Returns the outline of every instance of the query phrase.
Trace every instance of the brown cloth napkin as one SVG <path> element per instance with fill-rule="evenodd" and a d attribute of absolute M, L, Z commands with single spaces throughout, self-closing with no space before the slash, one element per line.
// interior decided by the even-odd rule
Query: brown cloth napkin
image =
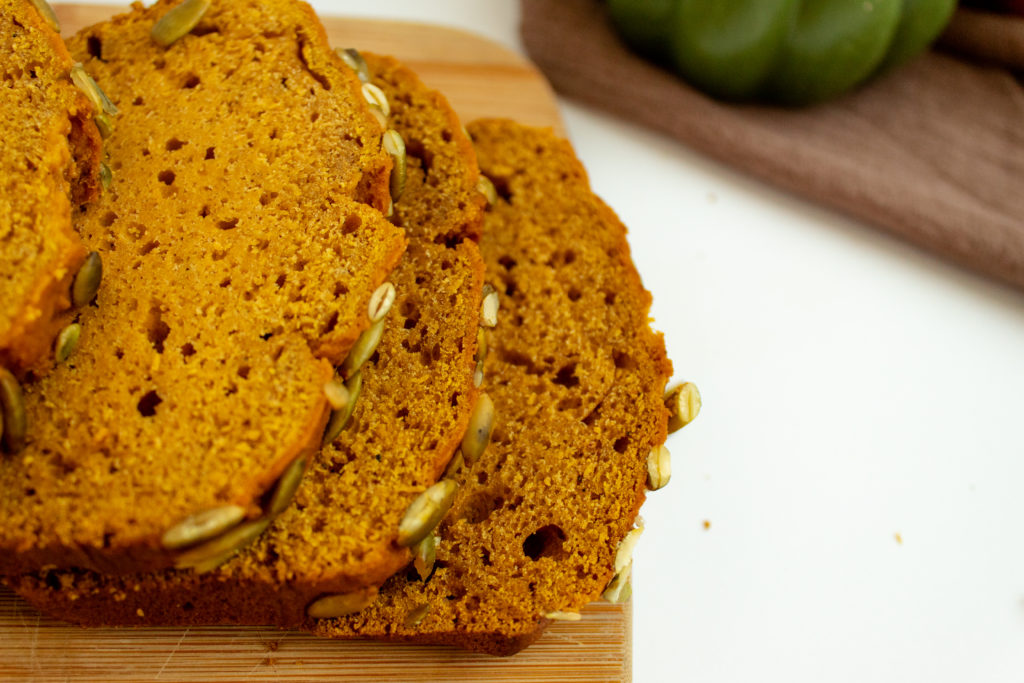
<path fill-rule="evenodd" d="M 678 77 L 631 54 L 614 33 L 602 3 L 595 0 L 522 0 L 522 35 L 528 52 L 558 91 L 664 132 L 701 151 L 780 186 L 873 223 L 949 259 L 1024 289 L 1024 90 L 1010 72 L 932 52 L 852 94 L 830 103 L 803 110 L 720 103 L 685 85 Z"/>

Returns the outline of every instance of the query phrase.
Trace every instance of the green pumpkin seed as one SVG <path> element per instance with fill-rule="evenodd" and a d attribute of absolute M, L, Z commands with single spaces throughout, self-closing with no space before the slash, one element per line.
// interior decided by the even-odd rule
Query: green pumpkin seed
<path fill-rule="evenodd" d="M 631 530 L 624 536 L 619 545 L 616 554 L 614 564 L 614 570 L 616 574 L 621 573 L 625 568 L 631 564 L 633 551 L 643 531 L 644 527 L 642 525 Z"/>
<path fill-rule="evenodd" d="M 109 138 L 114 133 L 114 126 L 113 119 L 105 113 L 101 112 L 94 117 L 94 122 L 97 127 L 100 134 L 103 139 Z"/>
<path fill-rule="evenodd" d="M 385 118 L 390 115 L 390 106 L 386 95 L 380 87 L 368 82 L 362 84 L 362 93 L 364 98 L 368 104 L 379 109 Z"/>
<path fill-rule="evenodd" d="M 481 174 L 478 179 L 477 186 L 477 190 L 486 198 L 488 205 L 496 205 L 498 197 L 496 189 L 492 181 L 486 176 Z"/>
<path fill-rule="evenodd" d="M 2 442 L 6 450 L 11 453 L 17 453 L 24 447 L 27 436 L 27 418 L 21 386 L 13 374 L 4 368 L 0 367 L 0 414 L 2 414 Z"/>
<path fill-rule="evenodd" d="M 660 489 L 667 485 L 671 477 L 671 456 L 669 450 L 664 445 L 660 445 L 653 448 L 649 454 L 647 460 L 648 480 L 647 478 L 648 487 L 652 492 Z"/>
<path fill-rule="evenodd" d="M 99 167 L 99 177 L 103 190 L 109 190 L 112 183 L 112 172 L 109 166 L 104 162 L 100 162 Z"/>
<path fill-rule="evenodd" d="M 408 507 L 399 525 L 397 542 L 400 546 L 409 547 L 418 543 L 433 531 L 452 505 L 458 486 L 453 480 L 443 479 L 421 493 Z"/>
<path fill-rule="evenodd" d="M 36 9 L 42 16 L 49 27 L 59 34 L 60 31 L 59 22 L 53 9 L 46 0 L 30 0 Z"/>
<path fill-rule="evenodd" d="M 495 421 L 495 411 L 493 402 L 486 393 L 481 393 L 471 414 L 468 426 L 461 445 L 461 450 L 466 462 L 472 464 L 476 462 L 486 449 L 489 444 Z"/>
<path fill-rule="evenodd" d="M 376 289 L 371 296 L 368 306 L 368 316 L 371 323 L 375 323 L 383 319 L 389 312 L 393 306 L 396 298 L 396 289 L 392 283 L 386 282 Z"/>
<path fill-rule="evenodd" d="M 568 621 L 580 621 L 582 617 L 579 612 L 563 611 L 554 611 L 543 614 L 544 618 L 551 620 Z"/>
<path fill-rule="evenodd" d="M 368 66 L 365 60 L 359 51 L 353 48 L 342 49 L 338 48 L 335 51 L 345 64 L 354 71 L 361 82 L 366 83 L 370 81 L 370 74 Z"/>
<path fill-rule="evenodd" d="M 349 396 L 348 401 L 343 409 L 333 412 L 329 419 L 322 442 L 325 447 L 338 437 L 347 424 L 353 412 L 362 388 L 362 381 L 361 372 L 357 372 L 346 382 L 346 388 Z"/>
<path fill-rule="evenodd" d="M 151 38 L 159 45 L 166 48 L 193 30 L 207 11 L 211 4 L 210 0 L 185 0 L 162 16 L 159 20 L 155 22 L 151 30 Z"/>
<path fill-rule="evenodd" d="M 621 603 L 627 601 L 631 592 L 631 588 L 630 579 L 632 567 L 631 562 L 623 571 L 615 575 L 603 593 L 602 598 L 606 601 L 612 603 Z"/>
<path fill-rule="evenodd" d="M 62 330 L 57 337 L 55 348 L 55 358 L 58 363 L 65 362 L 73 352 L 77 345 L 81 334 L 81 325 L 77 323 L 73 323 Z"/>
<path fill-rule="evenodd" d="M 240 550 L 248 546 L 260 536 L 270 524 L 270 518 L 263 518 L 238 525 L 225 533 L 201 545 L 189 549 L 178 556 L 175 561 L 175 568 L 180 569 L 192 569 L 199 573 L 204 573 L 212 570 L 226 562 Z"/>
<path fill-rule="evenodd" d="M 306 610 L 309 617 L 317 619 L 341 617 L 361 611 L 373 603 L 378 591 L 372 587 L 351 593 L 328 595 L 320 598 L 311 603 Z"/>
<path fill-rule="evenodd" d="M 670 413 L 667 432 L 672 433 L 687 425 L 697 417 L 700 412 L 702 405 L 701 397 L 698 389 L 693 383 L 687 382 L 666 390 L 664 397 L 664 402 Z"/>
<path fill-rule="evenodd" d="M 333 411 L 343 410 L 348 403 L 349 399 L 349 393 L 344 383 L 335 377 L 324 385 L 324 393 Z"/>
<path fill-rule="evenodd" d="M 429 534 L 413 547 L 414 558 L 413 565 L 422 581 L 426 581 L 433 569 L 436 559 L 436 550 L 440 543 L 440 539 L 435 534 Z"/>
<path fill-rule="evenodd" d="M 116 116 L 119 112 L 117 108 L 102 89 L 96 82 L 85 70 L 81 63 L 75 63 L 72 67 L 70 73 L 71 78 L 74 83 L 85 95 L 93 105 L 97 112 L 103 112 L 111 116 Z"/>
<path fill-rule="evenodd" d="M 465 466 L 465 460 L 460 450 L 457 450 L 447 466 L 443 478 L 455 480 L 459 470 Z"/>
<path fill-rule="evenodd" d="M 192 515 L 165 532 L 161 540 L 165 549 L 172 550 L 187 547 L 219 536 L 239 523 L 245 516 L 245 509 L 236 505 L 229 505 L 211 509 Z"/>
<path fill-rule="evenodd" d="M 405 143 L 400 133 L 393 129 L 388 129 L 382 139 L 382 145 L 385 151 L 391 156 L 393 163 L 390 179 L 390 193 L 393 201 L 398 201 L 405 188 L 407 176 L 407 159 Z"/>
<path fill-rule="evenodd" d="M 270 502 L 267 508 L 266 514 L 269 519 L 273 519 L 283 512 L 290 504 L 302 481 L 306 468 L 307 461 L 305 457 L 300 457 L 291 463 L 279 478 Z"/>
<path fill-rule="evenodd" d="M 73 305 L 80 308 L 86 306 L 95 298 L 101 284 L 103 271 L 101 256 L 94 251 L 89 254 L 73 280 L 71 291 L 71 300 Z"/>
<path fill-rule="evenodd" d="M 480 327 L 477 334 L 477 349 L 474 358 L 478 361 L 482 362 L 486 359 L 488 351 L 487 337 L 484 328 Z"/>
<path fill-rule="evenodd" d="M 383 333 L 385 320 L 381 319 L 374 323 L 360 335 L 340 368 L 342 375 L 347 379 L 360 369 L 363 365 L 374 353 L 379 343 Z"/>
<path fill-rule="evenodd" d="M 405 628 L 413 628 L 419 625 L 427 615 L 429 612 L 430 607 L 429 603 L 423 603 L 409 612 L 404 621 Z"/>
<path fill-rule="evenodd" d="M 374 105 L 370 105 L 369 110 L 382 129 L 387 129 L 388 125 L 387 118 L 381 109 Z M 386 215 L 390 217 L 390 212 Z"/>
<path fill-rule="evenodd" d="M 499 295 L 492 285 L 484 284 L 482 292 L 482 300 L 480 314 L 480 325 L 492 328 L 497 325 L 497 318 L 500 305 Z"/>
<path fill-rule="evenodd" d="M 478 361 L 475 368 L 473 378 L 473 384 L 475 388 L 479 388 L 482 386 L 484 379 L 484 366 L 483 361 Z"/>

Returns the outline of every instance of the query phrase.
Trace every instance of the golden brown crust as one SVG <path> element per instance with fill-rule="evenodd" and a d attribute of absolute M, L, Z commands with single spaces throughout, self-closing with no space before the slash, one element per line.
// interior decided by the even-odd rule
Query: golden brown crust
<path fill-rule="evenodd" d="M 0 261 L 13 272 L 0 274 L 4 299 L 0 304 L 0 365 L 23 377 L 29 369 L 43 374 L 51 363 L 54 337 L 71 319 L 68 291 L 73 277 L 87 252 L 72 227 L 72 207 L 95 199 L 98 182 L 100 140 L 89 101 L 73 86 L 68 75 L 73 61 L 59 35 L 51 29 L 27 0 L 5 0 L 0 7 L 0 19 L 5 25 L 2 40 L 6 63 L 1 69 L 10 98 L 3 105 L 12 109 L 4 116 L 12 128 L 4 131 L 2 198 L 0 202 Z M 24 125 L 24 119 L 34 119 L 35 125 Z"/>
<path fill-rule="evenodd" d="M 45 377 L 25 384 L 29 442 L 17 458 L 0 459 L 0 573 L 24 572 L 47 566 L 78 566 L 120 574 L 166 567 L 175 558 L 160 542 L 165 531 L 192 514 L 229 504 L 240 505 L 251 518 L 262 514 L 262 496 L 293 459 L 317 444 L 326 416 L 325 384 L 368 322 L 367 300 L 400 260 L 405 236 L 375 209 L 356 200 L 362 191 L 375 206 L 384 205 L 391 162 L 380 146 L 381 129 L 370 114 L 355 79 L 334 55 L 307 5 L 297 2 L 215 2 L 194 31 L 166 49 L 151 40 L 150 27 L 173 3 L 166 0 L 87 29 L 71 40 L 72 51 L 122 111 L 106 144 L 113 180 L 109 190 L 79 215 L 78 227 L 86 244 L 103 256 L 104 280 L 95 305 L 81 310 L 83 331 L 73 357 Z"/>

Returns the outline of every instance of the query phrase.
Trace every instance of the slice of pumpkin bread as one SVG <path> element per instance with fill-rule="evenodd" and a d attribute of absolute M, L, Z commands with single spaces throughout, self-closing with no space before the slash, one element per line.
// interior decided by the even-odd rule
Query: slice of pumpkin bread
<path fill-rule="evenodd" d="M 378 585 L 410 561 L 410 551 L 396 542 L 403 514 L 419 493 L 437 481 L 465 433 L 477 392 L 473 380 L 484 265 L 472 236 L 480 233 L 484 199 L 476 189 L 479 173 L 471 144 L 446 101 L 393 59 L 367 55 L 370 76 L 391 102 L 387 123 L 407 141 L 406 180 L 393 209 L 410 234 L 409 248 L 391 278 L 397 291 L 391 313 L 384 319 L 381 340 L 359 374 L 360 389 L 350 421 L 339 426 L 309 470 L 292 506 L 277 518 L 260 539 L 229 562 L 209 573 L 170 570 L 138 576 L 107 577 L 88 572 L 49 572 L 42 576 L 11 578 L 11 582 L 42 609 L 82 624 L 266 624 L 296 626 L 304 622 L 309 604 L 372 599 Z"/>
<path fill-rule="evenodd" d="M 661 337 L 648 329 L 649 298 L 631 261 L 624 228 L 612 211 L 591 192 L 585 172 L 567 143 L 546 132 L 503 121 L 483 121 L 469 125 L 483 173 L 493 181 L 499 198 L 486 216 L 482 243 L 489 280 L 501 294 L 501 310 L 485 365 L 485 390 L 493 400 L 496 417 L 491 445 L 479 459 L 450 470 L 459 487 L 453 506 L 439 528 L 435 571 L 425 580 L 414 570 L 392 577 L 369 608 L 349 617 L 311 622 L 307 627 L 318 635 L 339 638 L 368 637 L 451 645 L 498 654 L 511 654 L 533 641 L 553 618 L 578 618 L 581 607 L 600 596 L 617 572 L 627 573 L 629 549 L 639 532 L 632 529 L 645 493 L 649 454 L 666 440 L 668 415 L 662 394 L 671 369 Z"/>
<path fill-rule="evenodd" d="M 101 254 L 105 275 L 97 306 L 84 311 L 79 346 L 68 362 L 25 388 L 26 413 L 32 426 L 24 452 L 0 462 L 0 574 L 73 566 L 115 573 L 152 570 L 180 562 L 183 548 L 253 530 L 243 519 L 263 519 L 272 485 L 300 455 L 318 448 L 327 416 L 325 385 L 369 322 L 369 298 L 399 261 L 405 236 L 375 209 L 387 207 L 391 161 L 381 145 L 382 131 L 363 98 L 359 81 L 329 47 L 323 30 L 309 6 L 293 0 L 214 2 L 198 21 L 183 25 L 170 10 L 205 4 L 188 1 L 179 6 L 165 0 L 82 31 L 69 44 L 121 112 L 106 147 L 113 176 L 109 189 L 79 217 L 78 227 L 87 245 Z M 151 34 L 167 37 L 165 17 L 176 19 L 177 40 L 158 43 Z"/>
<path fill-rule="evenodd" d="M 29 370 L 41 371 L 53 357 L 54 338 L 71 319 L 71 282 L 86 258 L 86 249 L 72 227 L 72 207 L 96 198 L 101 140 L 92 118 L 95 112 L 83 93 L 76 88 L 70 77 L 72 60 L 54 26 L 27 0 L 1 0 L 0 5 L 0 134 L 4 140 L 0 148 L 0 349 L 0 366 L 21 378 Z"/>

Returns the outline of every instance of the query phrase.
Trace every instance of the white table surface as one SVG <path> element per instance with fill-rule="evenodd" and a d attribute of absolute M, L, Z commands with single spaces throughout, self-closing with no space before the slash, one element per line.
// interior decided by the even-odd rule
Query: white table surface
<path fill-rule="evenodd" d="M 654 300 L 655 326 L 664 332 L 677 379 L 697 381 L 705 402 L 700 419 L 670 438 L 675 473 L 668 488 L 652 494 L 642 510 L 648 527 L 634 557 L 634 669 L 636 681 L 1024 681 L 1024 295 L 948 265 L 858 221 L 804 202 L 715 163 L 666 138 L 562 99 L 568 134 L 590 173 L 593 186 L 629 226 L 634 259 Z M 466 28 L 522 51 L 516 0 L 408 0 L 368 3 L 349 0 L 312 0 L 321 13 L 427 21 Z"/>

